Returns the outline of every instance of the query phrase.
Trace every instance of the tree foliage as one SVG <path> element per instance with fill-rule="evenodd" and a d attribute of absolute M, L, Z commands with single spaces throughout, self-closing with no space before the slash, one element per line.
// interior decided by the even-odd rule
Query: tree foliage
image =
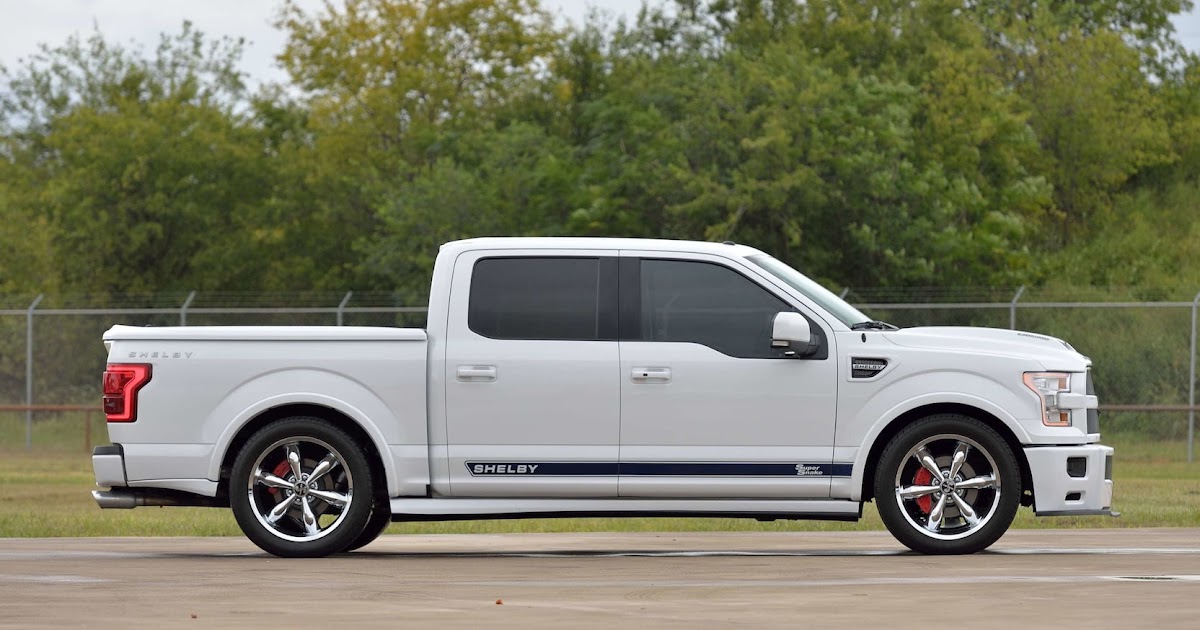
<path fill-rule="evenodd" d="M 6 74 L 9 90 L 2 103 L 10 131 L 4 138 L 5 167 L 18 187 L 8 197 L 11 214 L 48 229 L 48 240 L 58 259 L 57 275 L 65 290 L 96 292 L 153 291 L 180 285 L 210 288 L 221 281 L 227 263 L 212 254 L 219 249 L 219 235 L 237 232 L 243 215 L 263 201 L 262 177 L 270 167 L 260 150 L 260 131 L 238 112 L 244 90 L 236 66 L 240 46 L 234 42 L 207 43 L 187 23 L 177 36 L 165 37 L 151 60 L 108 43 L 97 32 L 85 41 L 73 36 L 62 48 L 45 48 L 22 68 Z"/>
<path fill-rule="evenodd" d="M 1040 282 L 1053 275 L 1055 264 L 1104 251 L 1123 257 L 1131 250 L 1106 245 L 1126 231 L 1143 238 L 1154 224 L 1144 199 L 1177 205 L 1200 173 L 1200 61 L 1182 51 L 1170 27 L 1170 15 L 1191 8 L 1189 0 L 1111 0 L 1050 4 L 1020 1 L 682 0 L 650 2 L 630 21 L 594 15 L 582 25 L 559 26 L 537 0 L 345 0 L 309 13 L 293 0 L 284 0 L 276 18 L 288 41 L 279 58 L 291 82 L 248 94 L 239 69 L 240 42 L 208 39 L 187 25 L 149 54 L 115 45 L 98 33 L 43 49 L 0 77 L 1 291 L 89 291 L 385 289 L 417 301 L 441 241 L 479 235 L 609 235 L 730 240 L 756 245 L 834 286 L 988 285 Z M 1100 264 L 1094 282 L 1166 282 L 1166 273 L 1124 273 Z M 1179 257 L 1163 254 L 1147 265 L 1177 265 Z"/>

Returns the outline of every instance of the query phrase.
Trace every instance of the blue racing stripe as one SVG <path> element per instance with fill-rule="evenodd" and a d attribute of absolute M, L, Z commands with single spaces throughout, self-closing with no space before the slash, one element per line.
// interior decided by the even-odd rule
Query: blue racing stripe
<path fill-rule="evenodd" d="M 702 462 L 537 462 L 521 461 L 497 462 L 473 462 L 466 462 L 466 467 L 472 476 L 674 476 L 682 477 L 705 476 L 794 477 L 850 477 L 854 465 L 847 463 L 790 463 Z"/>
<path fill-rule="evenodd" d="M 848 464 L 806 463 L 758 463 L 724 462 L 697 463 L 689 462 L 629 462 L 620 464 L 618 474 L 632 476 L 758 476 L 803 477 L 848 476 L 852 465 Z"/>

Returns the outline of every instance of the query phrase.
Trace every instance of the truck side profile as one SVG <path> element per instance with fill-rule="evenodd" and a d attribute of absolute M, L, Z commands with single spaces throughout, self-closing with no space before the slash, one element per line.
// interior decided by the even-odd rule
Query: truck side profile
<path fill-rule="evenodd" d="M 865 502 L 874 500 L 885 525 L 903 545 L 925 554 L 975 553 L 998 540 L 1023 504 L 1039 515 L 1111 514 L 1113 449 L 1101 445 L 1088 359 L 1059 338 L 1008 330 L 944 327 L 898 328 L 870 319 L 807 277 L 754 248 L 727 243 L 591 238 L 484 238 L 447 243 L 435 259 L 426 329 L 346 327 L 113 327 L 103 336 L 109 352 L 103 395 L 111 445 L 95 448 L 93 460 L 101 508 L 188 504 L 231 508 L 244 533 L 263 550 L 279 556 L 322 556 L 356 549 L 374 540 L 391 521 L 643 515 L 858 520 Z"/>

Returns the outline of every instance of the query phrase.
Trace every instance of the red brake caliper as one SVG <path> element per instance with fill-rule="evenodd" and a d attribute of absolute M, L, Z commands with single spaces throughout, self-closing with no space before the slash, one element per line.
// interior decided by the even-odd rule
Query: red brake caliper
<path fill-rule="evenodd" d="M 929 485 L 933 479 L 932 474 L 924 468 L 919 468 L 914 476 L 913 481 L 913 485 L 924 486 Z M 926 514 L 932 513 L 932 499 L 931 495 L 924 495 L 917 498 L 916 502 L 921 511 Z"/>
<path fill-rule="evenodd" d="M 275 476 L 286 479 L 286 475 L 291 471 L 289 462 L 285 459 L 278 464 L 272 472 Z M 278 488 L 271 487 L 273 488 L 268 488 L 268 492 L 273 495 L 277 494 Z"/>

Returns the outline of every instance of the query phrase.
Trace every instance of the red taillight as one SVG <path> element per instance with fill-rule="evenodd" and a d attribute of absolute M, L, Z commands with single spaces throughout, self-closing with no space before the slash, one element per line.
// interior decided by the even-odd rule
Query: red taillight
<path fill-rule="evenodd" d="M 103 376 L 103 408 L 108 422 L 136 422 L 137 392 L 151 380 L 151 364 L 108 364 Z"/>

